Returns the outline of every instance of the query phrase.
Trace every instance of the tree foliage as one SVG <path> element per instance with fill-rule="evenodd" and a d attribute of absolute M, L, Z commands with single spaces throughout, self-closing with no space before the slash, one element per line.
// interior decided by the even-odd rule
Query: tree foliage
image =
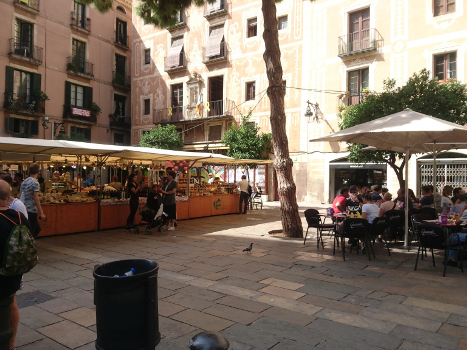
<path fill-rule="evenodd" d="M 164 126 L 158 125 L 157 127 L 150 130 L 150 132 L 143 134 L 140 139 L 140 146 L 153 148 L 175 150 L 183 150 L 184 144 L 180 134 L 176 129 L 175 125 L 170 125 Z"/>
<path fill-rule="evenodd" d="M 227 155 L 237 159 L 269 159 L 269 156 L 272 151 L 272 137 L 270 133 L 263 133 L 259 134 L 259 127 L 254 123 L 248 121 L 251 115 L 251 111 L 246 115 L 241 115 L 241 120 L 240 124 L 233 123 L 229 129 L 224 134 L 223 143 L 228 146 Z"/>
<path fill-rule="evenodd" d="M 418 73 L 414 73 L 409 79 L 406 85 L 398 88 L 394 79 L 384 80 L 382 93 L 370 93 L 365 96 L 363 102 L 357 105 L 347 107 L 342 114 L 343 119 L 339 126 L 344 129 L 392 114 L 408 108 L 421 113 L 462 125 L 467 124 L 467 86 L 455 80 L 449 80 L 443 83 L 439 82 L 437 78 L 430 78 L 429 70 L 423 69 Z M 402 171 L 405 165 L 404 160 L 399 167 L 395 164 L 397 157 L 402 158 L 402 154 L 386 151 L 359 151 L 367 145 L 355 144 L 349 144 L 349 161 L 356 163 L 363 163 L 372 162 L 387 163 L 395 170 L 402 188 Z"/>

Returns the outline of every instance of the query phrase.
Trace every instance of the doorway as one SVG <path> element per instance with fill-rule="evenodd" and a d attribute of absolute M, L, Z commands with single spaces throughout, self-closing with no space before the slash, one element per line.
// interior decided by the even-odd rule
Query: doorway
<path fill-rule="evenodd" d="M 223 107 L 223 76 L 219 76 L 215 77 L 209 78 L 209 101 L 210 107 L 209 116 L 219 116 L 223 115 L 224 108 Z"/>

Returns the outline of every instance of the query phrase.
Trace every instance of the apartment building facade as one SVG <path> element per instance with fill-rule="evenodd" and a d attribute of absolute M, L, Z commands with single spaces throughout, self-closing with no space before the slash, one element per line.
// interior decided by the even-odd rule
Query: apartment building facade
<path fill-rule="evenodd" d="M 0 5 L 0 20 L 4 24 L 0 36 L 0 86 L 4 87 L 0 112 L 0 123 L 5 126 L 0 129 L 0 136 L 53 139 L 60 134 L 99 143 L 116 144 L 130 144 L 131 117 L 130 78 L 131 56 L 132 0 L 116 0 L 111 11 L 104 14 L 75 0 L 5 0 Z"/>

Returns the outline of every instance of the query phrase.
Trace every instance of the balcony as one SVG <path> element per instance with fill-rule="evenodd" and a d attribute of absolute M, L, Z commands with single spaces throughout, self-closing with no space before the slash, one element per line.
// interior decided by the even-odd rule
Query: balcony
<path fill-rule="evenodd" d="M 14 38 L 10 38 L 10 51 L 8 54 L 10 57 L 20 59 L 28 62 L 35 65 L 41 65 L 42 63 L 43 48 L 33 45 L 22 45 L 22 43 Z"/>
<path fill-rule="evenodd" d="M 113 71 L 112 74 L 112 85 L 123 88 L 128 89 L 132 88 L 131 87 L 131 76 L 129 75 L 123 74 L 119 72 Z"/>
<path fill-rule="evenodd" d="M 227 1 L 225 0 L 218 0 L 211 4 L 206 3 L 204 11 L 204 18 L 209 19 L 213 18 L 227 14 L 228 6 Z"/>
<path fill-rule="evenodd" d="M 109 117 L 110 121 L 109 126 L 110 128 L 127 130 L 131 130 L 131 118 L 128 116 L 122 116 L 114 114 L 109 114 Z"/>
<path fill-rule="evenodd" d="M 97 113 L 88 108 L 78 106 L 64 105 L 64 109 L 63 118 L 69 121 L 79 121 L 84 122 L 87 124 L 93 124 L 97 122 Z"/>
<path fill-rule="evenodd" d="M 89 18 L 84 17 L 80 14 L 72 10 L 71 15 L 71 20 L 70 25 L 71 27 L 83 32 L 87 34 L 89 34 L 91 30 L 91 19 Z"/>
<path fill-rule="evenodd" d="M 93 78 L 93 64 L 79 57 L 75 56 L 69 56 L 67 59 L 67 65 L 66 69 L 68 73 L 71 73 L 89 78 Z"/>
<path fill-rule="evenodd" d="M 369 29 L 339 37 L 338 42 L 339 57 L 343 57 L 360 53 L 376 50 L 383 46 L 383 39 L 379 33 L 375 28 Z"/>
<path fill-rule="evenodd" d="M 220 45 L 220 54 L 215 56 L 207 56 L 206 53 L 206 48 L 203 48 L 203 62 L 206 66 L 207 65 L 213 64 L 226 61 L 229 59 L 230 50 L 229 52 L 228 46 L 226 42 L 221 42 Z"/>
<path fill-rule="evenodd" d="M 128 50 L 129 48 L 128 44 L 129 42 L 129 37 L 127 34 L 126 36 L 116 31 L 115 32 L 115 45 L 123 49 Z"/>
<path fill-rule="evenodd" d="M 233 101 L 226 99 L 227 100 L 210 101 L 208 106 L 204 102 L 198 109 L 195 105 L 170 107 L 161 109 L 154 109 L 154 124 L 175 122 L 192 121 L 198 120 L 203 118 L 224 117 L 232 117 L 233 113 L 234 105 Z"/>
<path fill-rule="evenodd" d="M 338 105 L 344 105 L 345 107 L 350 106 L 357 105 L 363 102 L 365 98 L 367 95 L 367 93 L 346 93 L 338 96 Z"/>
<path fill-rule="evenodd" d="M 164 57 L 164 70 L 166 73 L 170 73 L 187 69 L 187 58 L 184 52 L 181 52 L 177 63 L 174 62 L 168 63 L 168 57 Z"/>
<path fill-rule="evenodd" d="M 39 9 L 40 1 L 38 0 L 14 0 L 14 6 L 24 9 L 29 12 L 35 14 L 36 14 L 40 11 Z"/>
<path fill-rule="evenodd" d="M 41 100 L 38 100 L 31 96 L 23 95 L 18 95 L 10 93 L 5 93 L 4 106 L 5 109 L 15 113 L 26 115 L 37 114 L 41 114 L 45 113 L 45 101 Z"/>

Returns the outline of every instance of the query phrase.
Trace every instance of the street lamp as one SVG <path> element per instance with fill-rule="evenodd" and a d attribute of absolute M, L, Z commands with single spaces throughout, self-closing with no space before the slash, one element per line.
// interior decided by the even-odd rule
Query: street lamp
<path fill-rule="evenodd" d="M 307 119 L 307 122 L 310 123 L 314 121 L 314 122 L 319 123 L 320 119 L 318 114 L 320 110 L 319 107 L 318 103 L 311 103 L 308 99 L 307 104 L 306 111 L 304 115 Z"/>
<path fill-rule="evenodd" d="M 61 135 L 65 135 L 66 133 L 64 126 L 66 124 L 63 122 L 50 122 L 48 116 L 43 116 L 43 120 L 42 125 L 44 129 L 44 139 L 45 137 L 45 129 L 48 129 L 49 127 L 48 123 L 53 125 L 53 129 L 52 138 L 53 140 L 57 132 L 57 130 L 60 126 L 59 134 Z"/>

